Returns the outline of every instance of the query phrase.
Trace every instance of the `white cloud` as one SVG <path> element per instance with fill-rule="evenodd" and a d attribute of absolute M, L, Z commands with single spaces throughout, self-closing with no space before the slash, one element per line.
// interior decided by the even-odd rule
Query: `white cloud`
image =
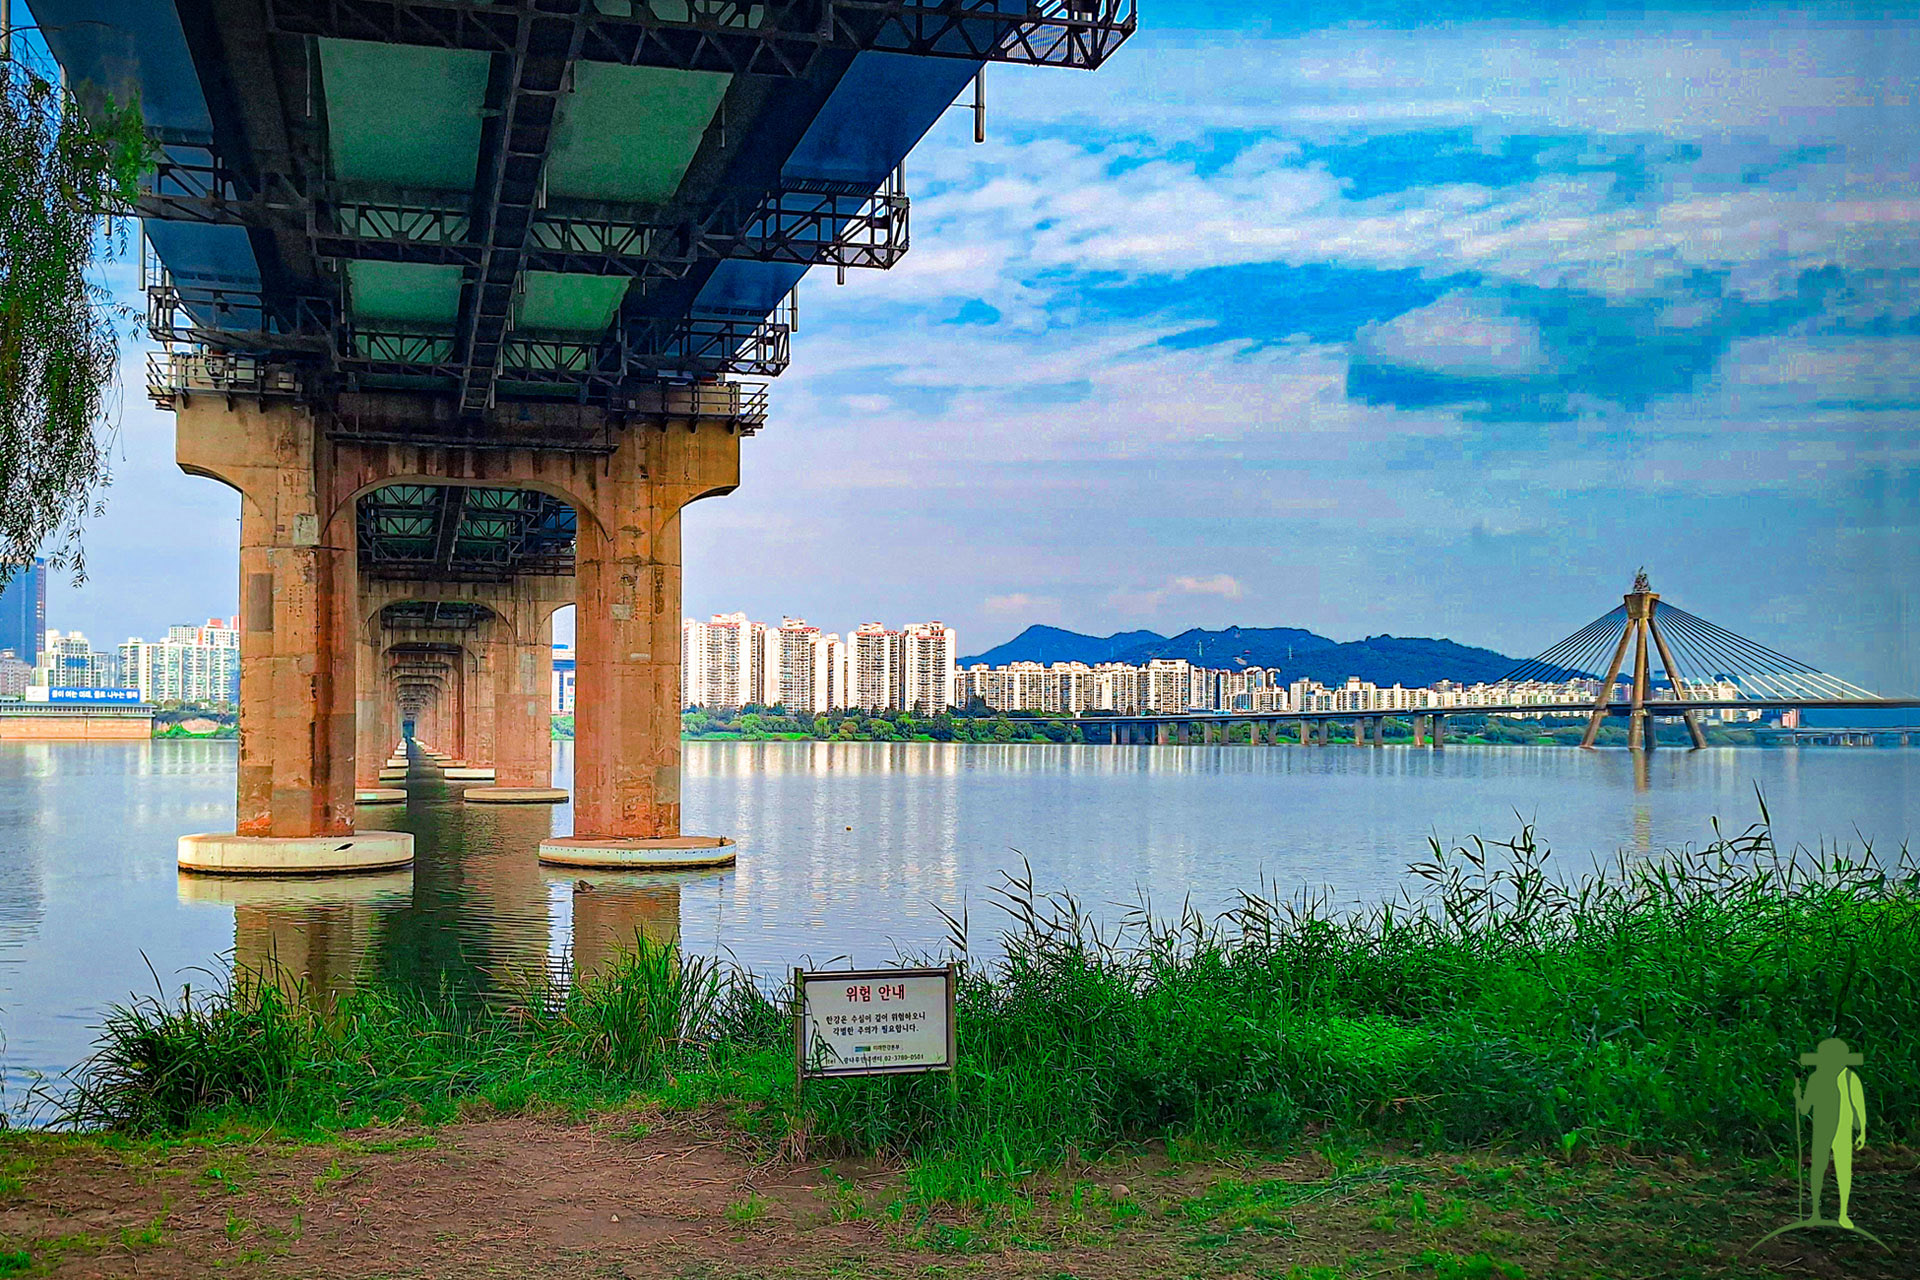
<path fill-rule="evenodd" d="M 1233 577 L 1223 572 L 1208 577 L 1182 576 L 1175 578 L 1170 585 L 1170 590 L 1193 595 L 1212 595 L 1227 599 L 1239 599 L 1245 594 L 1242 585 Z"/>
<path fill-rule="evenodd" d="M 1010 594 L 991 596 L 985 600 L 983 606 L 987 612 L 998 614 L 1030 614 L 1041 611 L 1050 611 L 1058 608 L 1060 602 L 1052 597 L 1031 595 L 1022 591 Z"/>
<path fill-rule="evenodd" d="M 1538 326 L 1529 319 L 1502 314 L 1496 301 L 1465 292 L 1455 292 L 1427 306 L 1386 321 L 1362 327 L 1355 348 L 1375 360 L 1401 367 L 1465 377 L 1529 375 L 1544 370 L 1546 362 Z"/>
<path fill-rule="evenodd" d="M 1107 598 L 1109 603 L 1123 614 L 1151 617 L 1162 613 L 1176 597 L 1195 596 L 1211 596 L 1226 600 L 1238 600 L 1245 594 L 1242 585 L 1231 575 L 1222 573 L 1204 577 L 1189 575 L 1176 576 L 1155 589 L 1121 589 L 1111 592 Z"/>

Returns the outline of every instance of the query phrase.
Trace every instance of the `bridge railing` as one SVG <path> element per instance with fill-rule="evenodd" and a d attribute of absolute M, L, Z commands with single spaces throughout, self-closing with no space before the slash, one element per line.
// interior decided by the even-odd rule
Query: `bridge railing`
<path fill-rule="evenodd" d="M 181 396 L 195 394 L 241 394 L 266 397 L 297 397 L 303 393 L 302 379 L 289 367 L 253 357 L 222 352 L 178 348 L 149 352 L 146 361 L 147 389 L 150 400 L 159 408 L 175 409 Z"/>

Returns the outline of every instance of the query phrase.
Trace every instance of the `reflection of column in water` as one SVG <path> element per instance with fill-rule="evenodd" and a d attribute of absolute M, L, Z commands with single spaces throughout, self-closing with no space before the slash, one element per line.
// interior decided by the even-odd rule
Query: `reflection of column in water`
<path fill-rule="evenodd" d="M 303 992 L 310 998 L 327 1005 L 352 986 L 372 950 L 380 906 L 406 902 L 412 895 L 412 871 L 400 871 L 310 879 L 247 879 L 179 874 L 177 895 L 182 903 L 233 907 L 235 924 L 233 970 L 262 976 L 288 994 Z"/>
<path fill-rule="evenodd" d="M 547 806 L 482 805 L 466 804 L 455 810 L 449 833 L 460 845 L 458 865 L 460 931 L 484 935 L 482 967 L 490 989 L 513 992 L 519 983 L 542 977 L 547 971 L 548 926 L 546 880 L 535 854 L 540 841 L 551 835 L 554 815 Z"/>
<path fill-rule="evenodd" d="M 572 942 L 573 976 L 577 980 L 604 973 L 615 964 L 620 954 L 634 950 L 638 936 L 677 949 L 680 933 L 680 898 L 682 884 L 714 877 L 714 873 L 687 872 L 653 874 L 591 874 L 572 883 Z"/>
<path fill-rule="evenodd" d="M 1649 805 L 1641 804 L 1636 806 L 1634 814 L 1634 834 L 1635 848 L 1643 857 L 1650 856 L 1653 846 L 1651 813 Z M 1634 789 L 1637 795 L 1649 793 L 1651 784 L 1650 767 L 1653 753 L 1649 751 L 1631 751 L 1634 771 Z"/>

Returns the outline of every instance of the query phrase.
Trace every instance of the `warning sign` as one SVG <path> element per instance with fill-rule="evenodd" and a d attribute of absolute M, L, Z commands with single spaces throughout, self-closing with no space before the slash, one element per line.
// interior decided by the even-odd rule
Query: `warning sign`
<path fill-rule="evenodd" d="M 946 1070 L 953 1067 L 955 968 L 850 971 L 794 972 L 797 1064 L 801 1078 Z"/>

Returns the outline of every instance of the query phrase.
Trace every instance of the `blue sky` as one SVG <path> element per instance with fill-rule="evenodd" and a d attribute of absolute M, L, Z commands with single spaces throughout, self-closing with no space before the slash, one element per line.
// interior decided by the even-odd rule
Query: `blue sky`
<path fill-rule="evenodd" d="M 773 422 L 746 446 L 741 491 L 691 508 L 686 519 L 686 610 L 794 614 L 839 631 L 865 620 L 947 619 L 972 652 L 1037 621 L 1094 631 L 1235 624 L 1305 626 L 1336 637 L 1422 633 L 1531 654 L 1605 610 L 1644 562 L 1668 597 L 1692 611 L 1878 688 L 1919 691 L 1920 529 L 1920 25 L 1883 6 L 1305 4 L 1279 20 L 1217 25 L 1230 7 L 1144 0 L 1146 29 L 1098 74 L 992 69 L 988 143 L 975 147 L 963 111 L 939 125 L 909 161 L 915 248 L 895 271 L 808 280 L 793 369 L 775 384 Z M 93 582 L 51 594 L 52 619 L 105 641 L 233 607 L 235 502 L 216 486 L 171 469 L 169 421 L 127 391 L 119 479 L 89 541 Z"/>

